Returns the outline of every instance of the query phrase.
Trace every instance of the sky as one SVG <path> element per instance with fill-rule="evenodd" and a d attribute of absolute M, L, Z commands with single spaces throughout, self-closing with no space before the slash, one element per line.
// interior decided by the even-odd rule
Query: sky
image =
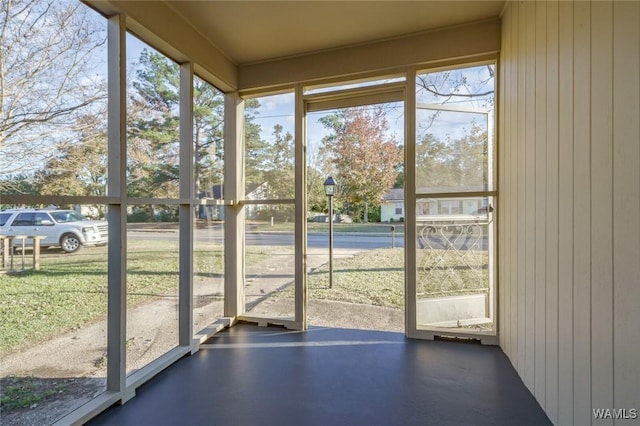
<path fill-rule="evenodd" d="M 295 119 L 295 112 L 294 97 L 293 93 L 288 93 L 259 98 L 260 106 L 255 117 L 255 122 L 261 125 L 262 129 L 261 135 L 263 139 L 268 141 L 272 140 L 272 134 L 274 125 L 279 124 L 283 126 L 284 130 L 290 132 L 293 136 L 295 133 L 294 123 Z M 312 155 L 320 146 L 322 138 L 330 134 L 330 131 L 318 121 L 324 116 L 332 113 L 336 110 L 331 111 L 312 112 L 307 114 L 307 143 L 309 155 Z M 394 138 L 400 144 L 404 144 L 404 116 L 401 103 L 388 104 L 390 106 L 387 118 L 389 125 L 389 136 Z"/>
<path fill-rule="evenodd" d="M 295 102 L 293 92 L 259 97 L 260 106 L 255 113 L 255 122 L 261 126 L 261 138 L 267 141 L 273 141 L 273 129 L 276 124 L 282 125 L 285 132 L 295 135 Z M 468 82 L 458 88 L 460 93 L 467 94 L 474 90 L 492 89 L 493 82 L 489 74 L 489 66 L 476 66 L 465 69 L 432 73 L 430 78 L 441 92 L 449 90 L 458 82 L 463 81 Z M 492 116 L 484 116 L 477 114 L 470 114 L 446 112 L 440 114 L 439 124 L 431 126 L 429 131 L 437 134 L 437 136 L 454 138 L 462 136 L 470 127 L 471 120 L 480 121 L 487 119 L 491 122 Z M 329 131 L 319 122 L 320 118 L 335 111 L 321 111 L 307 113 L 307 143 L 309 155 L 313 155 L 320 146 L 322 138 L 328 135 Z M 402 102 L 390 104 L 387 118 L 389 126 L 389 135 L 400 144 L 404 144 L 404 111 Z M 484 108 L 488 106 L 485 99 L 479 101 L 461 97 L 445 99 L 431 94 L 423 90 L 417 94 L 417 102 L 432 104 L 444 103 L 463 107 Z M 127 34 L 127 63 L 131 65 L 137 62 L 142 50 L 149 47 L 134 36 Z M 432 114 L 432 110 L 418 109 L 418 136 L 424 129 L 424 125 Z M 347 86 L 343 85 L 339 89 L 369 85 L 371 81 Z M 331 90 L 323 87 L 322 91 Z"/>

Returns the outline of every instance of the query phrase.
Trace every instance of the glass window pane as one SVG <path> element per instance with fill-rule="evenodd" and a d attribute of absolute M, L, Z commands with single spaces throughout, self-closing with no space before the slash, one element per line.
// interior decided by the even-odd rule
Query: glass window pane
<path fill-rule="evenodd" d="M 107 343 L 106 330 L 107 298 L 107 250 L 108 226 L 100 217 L 107 206 L 77 206 L 75 210 L 52 210 L 33 212 L 3 211 L 11 217 L 0 228 L 0 281 L 0 393 L 2 400 L 2 424 L 50 424 L 106 390 Z M 18 215 L 41 219 L 40 226 L 34 222 L 28 226 L 12 227 L 12 223 Z M 96 212 L 95 220 L 80 218 L 78 212 Z M 70 218 L 62 222 L 53 219 L 62 215 Z M 34 241 L 39 250 L 35 250 Z"/>
<path fill-rule="evenodd" d="M 418 73 L 416 80 L 416 100 L 418 104 L 423 103 L 472 108 L 493 109 L 495 96 L 495 63 L 484 65 L 458 68 L 441 71 Z"/>
<path fill-rule="evenodd" d="M 416 145 L 416 193 L 431 193 L 473 191 L 483 191 L 488 190 L 488 151 L 487 114 L 418 109 L 416 118 L 418 123 Z"/>
<path fill-rule="evenodd" d="M 493 200 L 489 196 L 445 199 L 420 199 L 416 200 L 417 250 L 416 254 L 417 274 L 417 328 L 441 327 L 450 328 L 465 328 L 477 330 L 493 330 L 493 283 L 490 276 L 493 227 Z"/>
<path fill-rule="evenodd" d="M 196 209 L 196 221 L 194 231 L 194 243 L 193 332 L 197 333 L 224 315 L 224 204 L 223 184 L 224 160 L 223 127 L 224 121 L 224 94 L 200 78 L 194 77 L 194 117 L 195 193 L 201 204 Z"/>
<path fill-rule="evenodd" d="M 178 294 L 179 272 L 179 231 L 177 206 L 161 205 L 134 205 L 128 207 L 127 242 L 127 327 L 126 346 L 127 354 L 126 361 L 127 373 L 131 374 L 167 352 L 178 344 Z"/>
<path fill-rule="evenodd" d="M 109 230 L 103 219 L 106 205 L 82 205 L 82 196 L 106 196 L 107 172 L 107 78 L 106 19 L 76 0 L 42 1 L 0 1 L 0 44 L 2 68 L 2 117 L 0 127 L 0 201 L 7 194 L 18 195 L 15 205 L 0 204 L 0 340 L 0 424 L 52 424 L 106 390 L 107 237 Z M 54 196 L 45 203 L 33 203 L 33 198 L 20 198 L 21 194 Z M 56 196 L 75 196 L 73 205 Z"/>
<path fill-rule="evenodd" d="M 416 190 L 417 194 L 494 190 L 494 134 L 495 64 L 483 65 L 435 72 L 419 73 L 416 78 Z"/>
<path fill-rule="evenodd" d="M 193 317 L 194 325 L 193 330 L 196 334 L 220 318 L 224 317 L 224 221 L 220 219 L 208 219 L 197 219 L 194 231 L 194 258 Z"/>
<path fill-rule="evenodd" d="M 295 258 L 294 233 L 294 203 L 289 204 L 273 204 L 245 205 L 245 288 L 246 314 L 255 317 L 279 318 L 294 319 L 295 311 L 295 290 L 294 286 Z"/>
<path fill-rule="evenodd" d="M 295 161 L 294 118 L 295 114 L 293 93 L 288 93 L 257 98 L 247 99 L 245 105 L 245 200 L 290 199 L 294 198 L 295 188 Z"/>
<path fill-rule="evenodd" d="M 128 69 L 127 97 L 127 194 L 132 197 L 179 198 L 179 68 L 177 64 L 128 33 L 127 35 Z"/>
<path fill-rule="evenodd" d="M 209 200 L 216 200 L 221 201 L 223 197 L 224 147 L 223 133 L 224 117 L 224 94 L 213 86 L 195 75 L 194 80 L 194 103 L 193 108 L 194 132 L 195 193 L 197 198 Z M 220 209 L 214 211 L 210 209 L 200 209 L 199 217 L 210 215 L 210 213 L 219 213 Z M 221 215 L 217 215 L 212 219 L 221 219 Z"/>
<path fill-rule="evenodd" d="M 3 115 L 0 121 L 0 194 L 92 195 L 106 195 L 106 130 L 107 85 L 106 20 L 81 3 L 74 0 L 63 0 L 52 2 L 37 0 L 32 2 L 1 2 L 0 13 L 3 30 L 0 39 L 2 54 L 2 91 Z"/>

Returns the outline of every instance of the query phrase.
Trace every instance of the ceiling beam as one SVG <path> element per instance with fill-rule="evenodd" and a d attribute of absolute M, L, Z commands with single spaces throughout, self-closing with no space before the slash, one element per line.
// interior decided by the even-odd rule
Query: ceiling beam
<path fill-rule="evenodd" d="M 356 76 L 377 71 L 394 72 L 413 65 L 436 66 L 468 60 L 472 61 L 486 59 L 496 56 L 500 48 L 500 21 L 495 19 L 475 23 L 444 28 L 414 35 L 366 44 L 276 60 L 243 65 L 239 65 L 239 87 L 241 91 L 253 90 L 292 84 L 299 82 L 311 82 L 331 78 Z"/>

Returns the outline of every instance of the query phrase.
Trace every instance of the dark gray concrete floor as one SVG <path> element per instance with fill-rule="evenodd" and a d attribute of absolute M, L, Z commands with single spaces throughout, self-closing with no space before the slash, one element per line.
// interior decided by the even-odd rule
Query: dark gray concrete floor
<path fill-rule="evenodd" d="M 238 325 L 211 338 L 198 353 L 182 359 L 138 389 L 137 396 L 122 406 L 114 406 L 92 421 L 91 425 L 394 425 L 549 425 L 549 420 L 499 348 L 456 342 L 410 340 L 398 333 L 331 328 L 311 328 L 305 332 L 292 332 L 277 328 L 262 328 L 251 325 Z"/>

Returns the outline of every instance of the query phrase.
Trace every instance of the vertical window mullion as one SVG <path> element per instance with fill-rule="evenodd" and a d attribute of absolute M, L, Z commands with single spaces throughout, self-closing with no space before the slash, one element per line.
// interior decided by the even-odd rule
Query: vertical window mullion
<path fill-rule="evenodd" d="M 295 188 L 296 209 L 295 220 L 295 320 L 302 330 L 307 330 L 307 306 L 308 302 L 307 283 L 307 228 L 306 217 L 307 213 L 306 146 L 306 115 L 302 84 L 297 84 L 295 90 Z"/>
<path fill-rule="evenodd" d="M 225 201 L 230 204 L 225 204 L 225 282 L 224 315 L 233 318 L 243 314 L 245 309 L 244 286 L 244 220 L 243 207 L 240 201 L 244 199 L 245 178 L 244 174 L 244 103 L 237 92 L 227 94 L 225 100 L 224 141 L 225 147 L 224 193 Z"/>
<path fill-rule="evenodd" d="M 407 74 L 405 114 L 405 151 L 404 155 L 405 173 L 405 185 L 404 189 L 405 211 L 405 332 L 407 336 L 411 337 L 415 334 L 417 326 L 416 315 L 416 279 L 417 274 L 416 261 L 416 171 L 415 157 L 416 135 L 416 69 L 410 69 Z"/>
<path fill-rule="evenodd" d="M 108 205 L 107 215 L 109 226 L 108 261 L 108 286 L 107 355 L 108 359 L 107 370 L 107 390 L 124 393 L 126 389 L 126 262 L 127 258 L 126 211 L 127 196 L 126 191 L 126 42 L 126 17 L 122 15 L 115 15 L 108 20 L 108 196 L 117 199 Z M 130 398 L 122 397 L 123 402 Z"/>
<path fill-rule="evenodd" d="M 180 165 L 180 192 L 179 221 L 180 230 L 179 237 L 179 346 L 191 346 L 193 338 L 193 236 L 195 219 L 191 203 L 194 197 L 193 134 L 193 63 L 187 63 L 180 66 Z M 198 350 L 196 345 L 191 352 Z"/>

